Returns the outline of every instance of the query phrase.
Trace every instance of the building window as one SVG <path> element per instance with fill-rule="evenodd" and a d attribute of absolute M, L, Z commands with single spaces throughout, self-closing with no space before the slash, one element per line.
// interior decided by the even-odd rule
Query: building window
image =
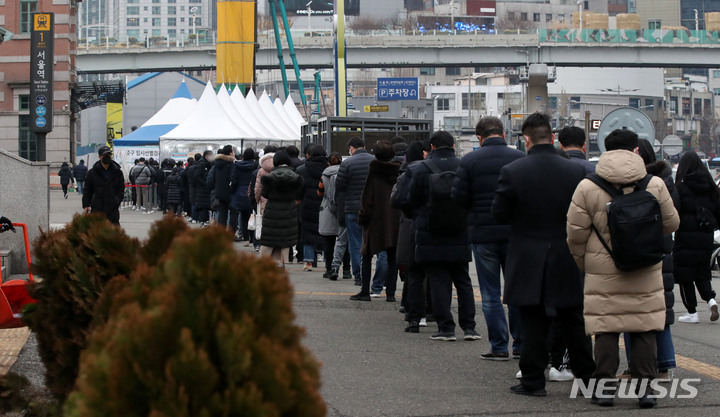
<path fill-rule="evenodd" d="M 152 0 L 152 3 L 157 4 L 161 3 L 161 0 Z"/>
<path fill-rule="evenodd" d="M 168 29 L 168 38 L 173 39 L 177 37 L 177 33 L 176 29 Z"/>
<path fill-rule="evenodd" d="M 433 67 L 421 67 L 420 70 L 420 75 L 435 75 L 435 68 Z"/>
<path fill-rule="evenodd" d="M 636 108 L 634 109 L 639 109 L 640 107 L 640 99 L 638 98 L 629 98 L 629 107 Z"/>
<path fill-rule="evenodd" d="M 456 76 L 460 75 L 460 67 L 448 67 L 444 70 L 446 71 L 446 76 Z"/>
<path fill-rule="evenodd" d="M 202 3 L 202 0 L 189 0 L 189 3 Z"/>
<path fill-rule="evenodd" d="M 202 26 L 202 18 L 200 17 L 195 17 L 195 26 Z"/>
<path fill-rule="evenodd" d="M 719 96 L 720 96 L 720 88 L 714 88 L 713 91 L 714 95 Z"/>
<path fill-rule="evenodd" d="M 644 108 L 643 110 L 648 111 L 653 111 L 655 110 L 654 101 L 653 99 L 645 99 L 645 103 Z"/>
<path fill-rule="evenodd" d="M 528 13 L 524 12 L 521 12 L 520 16 L 520 20 L 523 21 L 527 21 L 528 19 Z"/>
<path fill-rule="evenodd" d="M 670 113 L 673 114 L 677 114 L 678 112 L 678 97 L 671 97 L 670 100 Z"/>
<path fill-rule="evenodd" d="M 176 15 L 176 6 L 168 6 L 168 15 Z"/>
<path fill-rule="evenodd" d="M 127 9 L 127 14 L 130 15 L 138 15 L 140 14 L 140 10 L 139 6 L 128 6 Z"/>
<path fill-rule="evenodd" d="M 169 0 L 166 2 L 172 4 L 177 3 L 177 0 Z"/>
<path fill-rule="evenodd" d="M 581 97 L 579 96 L 572 96 L 574 97 L 570 97 L 570 106 L 571 110 L 580 110 L 580 105 Z"/>
<path fill-rule="evenodd" d="M 148 6 L 144 6 L 143 9 L 143 11 L 148 11 Z"/>
<path fill-rule="evenodd" d="M 139 2 L 139 0 L 127 0 L 126 2 L 129 4 L 138 4 Z"/>
<path fill-rule="evenodd" d="M 445 131 L 457 131 L 468 125 L 468 118 L 463 116 L 457 117 L 448 116 L 443 118 L 444 125 L 443 127 Z"/>
<path fill-rule="evenodd" d="M 694 105 L 693 109 L 693 113 L 695 116 L 699 116 L 702 115 L 702 99 L 695 98 L 693 101 L 694 101 L 693 105 Z"/>
<path fill-rule="evenodd" d="M 180 12 L 185 11 L 185 6 L 180 6 L 180 9 L 178 10 L 182 11 Z"/>
<path fill-rule="evenodd" d="M 18 107 L 19 111 L 29 111 L 30 109 L 30 96 L 28 95 L 19 95 L 18 100 Z"/>
<path fill-rule="evenodd" d="M 585 1 L 584 2 L 584 10 L 588 10 L 589 8 L 589 1 L 587 0 Z"/>
<path fill-rule="evenodd" d="M 513 21 L 515 18 L 515 13 L 513 12 L 507 12 L 507 18 L 509 21 Z"/>
<path fill-rule="evenodd" d="M 713 78 L 720 78 L 720 70 L 714 70 L 712 71 L 713 75 Z"/>
<path fill-rule="evenodd" d="M 143 23 L 148 23 L 148 18 L 143 18 Z"/>
<path fill-rule="evenodd" d="M 536 22 L 540 22 L 540 13 L 533 13 L 533 21 Z"/>
<path fill-rule="evenodd" d="M 140 26 L 140 23 L 139 18 L 128 18 L 127 21 L 127 26 L 130 27 L 136 27 Z"/>
<path fill-rule="evenodd" d="M 485 108 L 485 93 L 470 93 L 470 110 L 481 110 Z M 461 98 L 461 106 L 462 110 L 468 110 L 468 93 L 462 93 Z"/>
<path fill-rule="evenodd" d="M 176 26 L 176 18 L 172 17 L 174 18 L 168 18 L 168 26 Z"/>
<path fill-rule="evenodd" d="M 32 18 L 31 14 L 37 11 L 37 0 L 20 0 L 20 33 L 29 33 L 31 29 L 31 22 Z"/>
<path fill-rule="evenodd" d="M 181 23 L 184 23 L 185 22 L 185 18 L 183 17 L 181 17 L 180 20 Z"/>
<path fill-rule="evenodd" d="M 548 97 L 548 109 L 551 110 L 557 110 L 558 102 L 558 98 L 556 97 Z"/>
<path fill-rule="evenodd" d="M 36 134 L 30 131 L 30 122 L 31 120 L 29 115 L 19 115 L 19 133 L 18 137 L 19 145 L 19 156 L 28 160 L 33 161 L 37 161 L 37 138 Z"/>
<path fill-rule="evenodd" d="M 565 21 L 565 15 L 563 14 L 558 14 L 558 21 L 563 22 Z"/>
<path fill-rule="evenodd" d="M 152 29 L 152 36 L 155 37 L 161 37 L 162 35 L 162 30 L 160 29 Z"/>
<path fill-rule="evenodd" d="M 161 26 L 161 18 L 152 18 L 152 26 Z"/>
<path fill-rule="evenodd" d="M 551 22 L 552 20 L 552 14 L 549 13 L 545 15 L 545 21 L 547 22 Z"/>
<path fill-rule="evenodd" d="M 154 15 L 158 15 L 162 14 L 161 7 L 162 6 L 152 6 L 152 14 Z"/>
<path fill-rule="evenodd" d="M 137 39 L 139 36 L 139 29 L 130 29 L 126 31 L 128 38 L 133 38 Z"/>
<path fill-rule="evenodd" d="M 682 114 L 683 116 L 687 116 L 691 115 L 691 102 L 689 97 L 682 97 Z"/>
<path fill-rule="evenodd" d="M 445 93 L 441 94 L 436 94 L 436 111 L 451 111 L 455 110 L 455 94 L 451 93 Z"/>

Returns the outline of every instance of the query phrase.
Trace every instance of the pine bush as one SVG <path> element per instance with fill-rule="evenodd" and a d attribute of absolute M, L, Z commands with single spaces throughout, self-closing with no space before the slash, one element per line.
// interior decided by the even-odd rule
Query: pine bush
<path fill-rule="evenodd" d="M 141 264 L 133 273 L 128 284 L 113 298 L 110 317 L 105 325 L 94 329 L 87 349 L 82 355 L 80 373 L 75 390 L 65 403 L 65 415 L 73 417 L 117 417 L 288 416 L 326 416 L 326 407 L 319 393 L 319 365 L 301 343 L 303 330 L 295 325 L 291 301 L 292 289 L 287 277 L 271 260 L 238 254 L 233 248 L 230 234 L 214 228 L 186 233 L 176 237 L 169 250 L 155 266 Z"/>

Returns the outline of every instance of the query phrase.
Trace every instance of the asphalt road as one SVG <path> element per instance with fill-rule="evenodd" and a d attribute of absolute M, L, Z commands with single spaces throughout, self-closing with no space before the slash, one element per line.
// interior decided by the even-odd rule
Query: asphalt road
<path fill-rule="evenodd" d="M 672 328 L 678 362 L 682 366 L 675 371 L 675 378 L 700 378 L 697 397 L 692 399 L 661 399 L 657 408 L 651 411 L 638 409 L 636 400 L 626 399 L 617 400 L 614 408 L 601 409 L 583 398 L 569 399 L 571 383 L 548 382 L 547 386 L 548 396 L 543 398 L 517 396 L 508 391 L 516 382 L 514 376 L 518 369 L 518 361 L 496 362 L 481 360 L 479 355 L 489 350 L 486 326 L 477 300 L 477 329 L 484 339 L 473 342 L 435 342 L 428 338 L 435 328 L 432 324 L 417 334 L 404 333 L 403 315 L 398 313 L 399 303 L 387 303 L 383 297 L 366 303 L 349 301 L 348 296 L 358 291 L 351 280 L 330 281 L 322 278 L 322 271 L 303 272 L 301 264 L 288 265 L 288 271 L 296 292 L 294 301 L 298 324 L 306 328 L 305 344 L 322 364 L 323 397 L 328 404 L 328 416 L 459 416 L 540 415 L 627 416 L 643 415 L 664 416 L 688 415 L 697 416 L 716 416 L 720 407 L 720 322 L 710 323 L 707 306 L 703 303 L 699 306 L 701 324 L 676 323 Z M 61 193 L 53 192 L 51 200 L 51 223 L 58 226 L 70 221 L 73 213 L 79 211 L 79 198 L 76 194 L 63 201 Z M 145 237 L 150 223 L 160 217 L 158 213 L 146 215 L 124 210 L 121 215 L 121 223 L 131 235 L 141 238 Z M 22 372 L 38 372 L 39 363 L 33 359 L 33 343 L 29 341 L 16 367 Z M 686 312 L 677 293 L 676 316 Z M 476 278 L 473 272 L 473 280 L 478 295 Z M 626 368 L 622 354 L 621 370 Z M 250 250 L 238 244 L 238 250 Z"/>

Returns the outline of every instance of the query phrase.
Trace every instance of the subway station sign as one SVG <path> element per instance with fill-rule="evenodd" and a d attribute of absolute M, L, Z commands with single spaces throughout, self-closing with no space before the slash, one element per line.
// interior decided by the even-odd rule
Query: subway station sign
<path fill-rule="evenodd" d="M 37 133 L 53 131 L 53 79 L 54 57 L 54 13 L 49 13 L 32 13 L 30 72 L 30 101 L 31 119 L 30 130 Z"/>

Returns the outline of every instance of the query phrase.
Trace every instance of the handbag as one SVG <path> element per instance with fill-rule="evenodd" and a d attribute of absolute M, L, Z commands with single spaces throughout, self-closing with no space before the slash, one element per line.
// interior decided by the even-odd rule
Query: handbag
<path fill-rule="evenodd" d="M 262 223 L 261 206 L 262 205 L 258 204 L 257 209 L 255 216 L 255 236 L 257 240 L 261 240 L 262 228 Z"/>
<path fill-rule="evenodd" d="M 256 229 L 256 216 L 253 212 L 249 217 L 248 222 L 248 228 L 246 228 L 250 231 L 255 231 Z"/>

